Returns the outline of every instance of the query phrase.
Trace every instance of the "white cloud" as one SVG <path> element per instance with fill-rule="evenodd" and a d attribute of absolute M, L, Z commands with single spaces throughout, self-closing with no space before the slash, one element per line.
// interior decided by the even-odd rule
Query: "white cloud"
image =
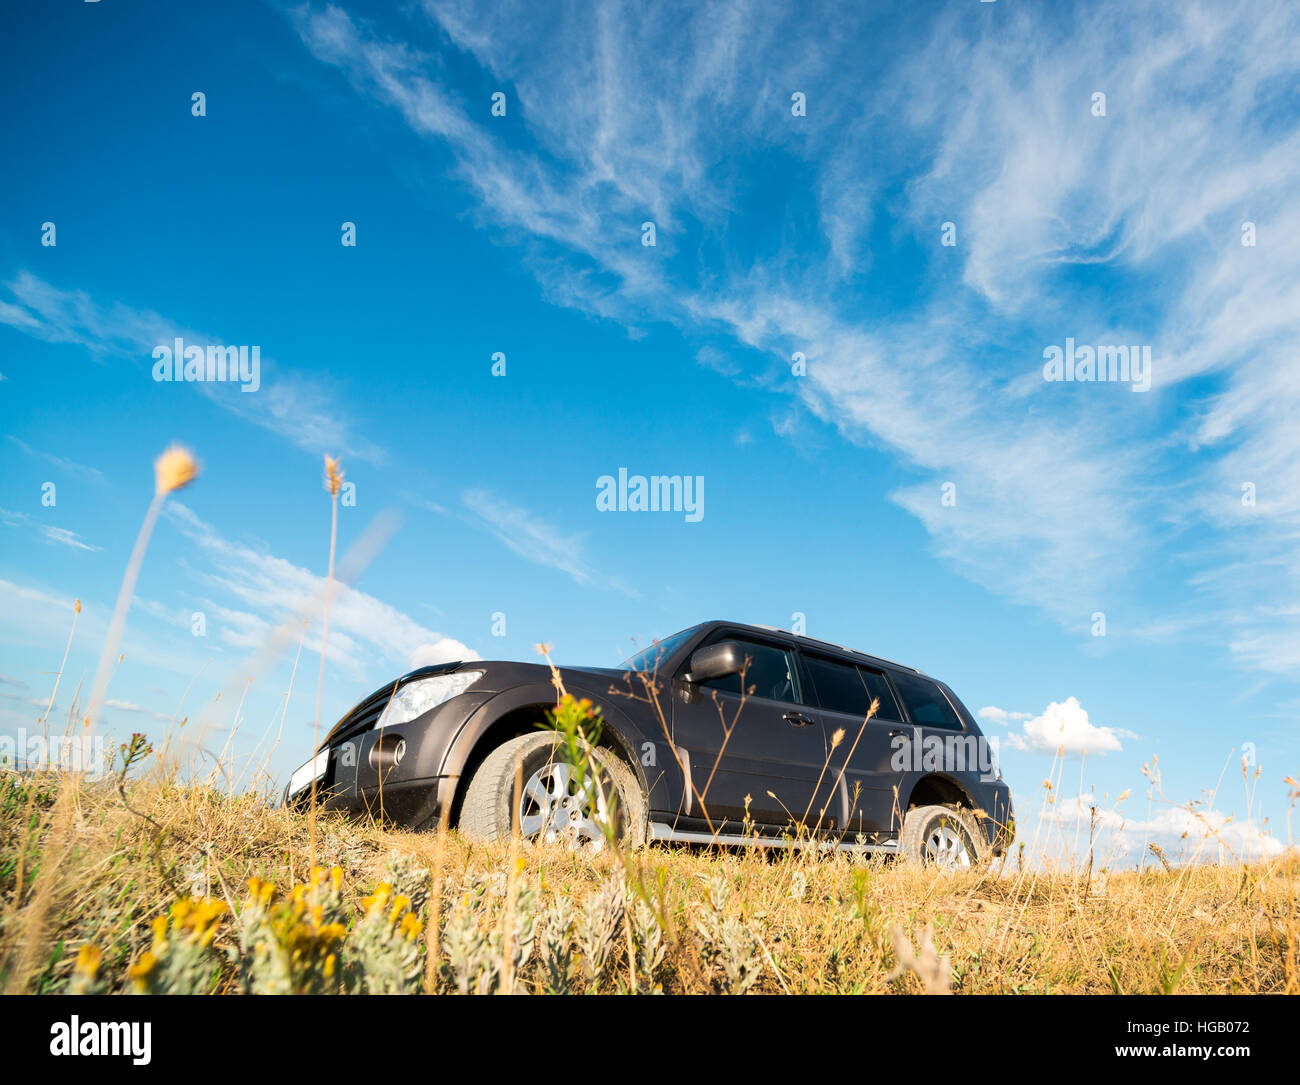
<path fill-rule="evenodd" d="M 46 541 L 78 550 L 90 552 L 99 551 L 101 547 L 87 543 L 75 532 L 69 529 L 44 523 L 21 512 L 0 508 L 0 518 L 9 526 L 18 526 L 29 527 L 43 537 Z"/>
<path fill-rule="evenodd" d="M 1221 533 L 1194 561 L 1216 572 L 1192 606 L 1222 615 L 1218 628 L 1198 630 L 1197 614 L 1180 616 L 1185 628 L 1229 649 L 1245 666 L 1293 676 L 1300 667 L 1300 619 L 1263 609 L 1282 585 L 1300 584 L 1300 560 L 1292 543 L 1300 526 L 1300 372 L 1295 363 L 1300 331 L 1300 250 L 1285 240 L 1300 231 L 1300 125 L 1287 90 L 1300 75 L 1300 56 L 1294 48 L 1300 17 L 1292 4 L 1260 4 L 1251 11 L 1190 2 L 1175 9 L 1153 4 L 1112 5 L 1061 34 L 1024 9 L 1007 13 L 1014 27 L 970 42 L 952 25 L 907 63 L 887 106 L 897 106 L 905 125 L 943 134 L 932 168 L 912 186 L 915 207 L 960 207 L 965 281 L 1009 318 L 1039 311 L 1060 327 L 1106 327 L 1105 293 L 1087 295 L 1060 284 L 1054 269 L 1096 263 L 1115 269 L 1152 312 L 1150 326 L 1118 341 L 1153 343 L 1157 392 L 1195 378 L 1210 392 L 1179 390 L 1193 402 L 1171 442 L 1154 422 L 1161 417 L 1158 394 L 1139 409 L 1151 418 L 1105 436 L 1095 447 L 1126 448 L 1133 461 L 1159 473 L 1163 453 L 1177 454 L 1182 483 L 1150 489 L 1143 478 L 1115 472 L 1116 492 L 1139 493 L 1151 524 L 1210 525 Z M 935 60 L 953 57 L 956 85 L 932 83 Z M 1094 118 L 1087 107 L 1098 88 L 1108 93 L 1108 116 Z M 1241 244 L 1247 220 L 1258 234 L 1254 247 Z M 1245 483 L 1258 487 L 1258 502 L 1242 504 Z M 1043 44 L 1027 53 L 1020 45 L 1028 37 Z M 1105 79 L 1097 76 L 1098 56 L 1107 57 Z M 1222 625 L 1245 626 L 1229 640 Z"/>
<path fill-rule="evenodd" d="M 485 490 L 470 490 L 463 494 L 462 499 L 475 524 L 488 530 L 512 551 L 530 561 L 562 571 L 580 585 L 610 587 L 629 595 L 634 594 L 616 579 L 599 572 L 589 564 L 582 536 L 563 532 L 528 510 L 512 504 Z"/>
<path fill-rule="evenodd" d="M 86 543 L 74 532 L 69 529 L 47 525 L 39 525 L 39 531 L 48 541 L 67 546 L 72 548 L 91 552 L 101 550 L 101 547 Z"/>
<path fill-rule="evenodd" d="M 461 642 L 448 638 L 443 638 L 435 643 L 421 644 L 412 651 L 409 658 L 409 669 L 451 662 L 461 661 L 478 658 L 477 654 L 469 650 Z"/>
<path fill-rule="evenodd" d="M 1287 845 L 1272 835 L 1266 827 L 1248 819 L 1239 821 L 1230 815 L 1214 810 L 1172 806 L 1143 818 L 1129 818 L 1117 809 L 1103 809 L 1097 805 L 1095 823 L 1100 830 L 1097 850 L 1101 853 L 1113 852 L 1138 856 L 1153 842 L 1175 858 L 1190 858 L 1194 855 L 1208 861 L 1234 859 L 1248 861 L 1273 857 L 1286 852 Z M 1047 807 L 1039 816 L 1065 824 L 1081 823 L 1086 827 L 1092 824 L 1094 803 L 1090 796 L 1078 796 Z"/>
<path fill-rule="evenodd" d="M 96 354 L 112 354 L 138 364 L 137 380 L 151 381 L 152 351 L 157 345 L 170 343 L 176 336 L 198 344 L 241 344 L 241 337 L 222 338 L 196 333 L 149 310 L 134 310 L 122 304 L 101 305 L 83 291 L 63 290 L 25 270 L 5 285 L 18 304 L 0 303 L 0 322 L 46 341 L 74 343 Z M 231 412 L 286 439 L 311 453 L 350 456 L 372 462 L 384 462 L 384 451 L 357 433 L 335 401 L 335 396 L 320 372 L 304 378 L 273 362 L 268 351 L 261 352 L 261 386 L 256 393 L 245 394 L 236 383 L 190 382 L 186 385 Z"/>
<path fill-rule="evenodd" d="M 212 604 L 213 615 L 224 639 L 233 647 L 249 650 L 265 643 L 279 623 L 324 596 L 325 578 L 256 546 L 224 538 L 183 503 L 173 502 L 166 507 L 168 518 L 198 547 L 208 562 L 195 570 L 210 587 L 227 592 L 242 605 L 236 608 Z M 469 660 L 480 658 L 472 648 L 426 627 L 384 601 L 337 581 L 332 591 L 327 658 L 361 676 L 377 654 L 391 665 L 407 666 L 414 655 L 432 645 L 454 658 Z M 320 614 L 313 611 L 303 648 L 319 653 L 321 635 Z"/>
<path fill-rule="evenodd" d="M 68 639 L 70 629 L 75 625 L 74 651 L 64 675 L 80 674 L 79 654 L 101 644 L 106 633 L 112 602 L 102 603 L 92 598 L 83 598 L 81 614 L 75 616 L 73 596 L 52 589 L 45 585 L 22 584 L 0 579 L 0 643 L 45 645 L 51 656 L 51 667 L 57 665 Z M 154 638 L 144 624 L 129 615 L 122 648 L 123 653 L 133 666 L 153 667 L 184 678 L 192 678 L 204 662 L 191 638 Z M 53 677 L 34 676 L 42 686 Z"/>
<path fill-rule="evenodd" d="M 92 481 L 103 482 L 103 473 L 96 468 L 81 464 L 60 456 L 34 448 L 15 436 L 9 435 L 9 440 L 13 443 L 26 455 L 40 459 L 68 473 Z"/>
<path fill-rule="evenodd" d="M 1009 712 L 997 706 L 986 706 L 978 710 L 976 714 L 979 718 L 1003 726 L 1008 726 L 1011 721 L 1023 720 L 1032 718 L 1030 713 L 1014 712 Z"/>
<path fill-rule="evenodd" d="M 808 37 L 806 21 L 791 14 L 761 25 L 745 19 L 745 5 L 712 5 L 689 18 L 661 9 L 604 13 L 594 34 L 581 17 L 540 20 L 527 8 L 429 2 L 426 7 L 445 32 L 490 70 L 510 79 L 543 156 L 505 148 L 466 115 L 411 48 L 368 32 L 338 9 L 298 9 L 294 24 L 315 56 L 342 69 L 358 90 L 400 111 L 415 132 L 446 141 L 457 156 L 460 175 L 491 212 L 490 221 L 554 246 L 533 264 L 551 299 L 636 325 L 650 312 L 694 329 L 723 329 L 764 356 L 806 350 L 811 368 L 796 393 L 816 415 L 840 427 L 850 439 L 883 441 L 935 481 L 900 489 L 893 497 L 929 528 L 941 553 L 981 582 L 1072 620 L 1093 611 L 1107 581 L 1131 564 L 1136 527 L 1125 503 L 1127 461 L 1092 454 L 1102 436 L 1095 421 L 1034 417 L 1007 426 L 998 391 L 969 360 L 968 304 L 945 299 L 905 322 L 868 333 L 815 287 L 818 280 L 843 276 L 844 251 L 864 226 L 844 218 L 863 192 L 851 168 L 821 178 L 820 202 L 832 219 L 827 253 L 801 244 L 798 257 L 815 265 L 802 273 L 780 256 L 708 274 L 706 286 L 676 281 L 673 263 L 645 260 L 635 240 L 638 223 L 649 217 L 659 225 L 659 252 L 672 255 L 675 223 L 685 214 L 724 226 L 743 178 L 720 167 L 715 125 L 725 123 L 728 141 L 779 142 L 812 164 L 856 154 L 841 122 L 858 127 L 839 96 L 820 99 L 825 113 L 803 130 L 773 129 L 773 116 L 787 116 L 788 101 L 759 106 L 754 90 L 771 79 L 765 57 L 799 55 L 790 42 Z M 836 45 L 818 46 L 816 67 L 787 73 L 812 85 L 823 71 L 836 71 Z M 954 508 L 939 505 L 938 480 L 954 479 L 965 498 Z M 628 245 L 610 243 L 619 222 L 626 223 Z M 554 254 L 555 246 L 585 258 L 575 263 Z M 576 580 L 588 575 L 580 563 L 565 561 Z"/>
<path fill-rule="evenodd" d="M 756 18 L 746 3 L 543 12 L 525 3 L 424 0 L 436 27 L 501 83 L 538 150 L 498 140 L 484 108 L 470 109 L 440 83 L 438 59 L 371 30 L 336 7 L 296 9 L 292 22 L 316 57 L 339 68 L 362 94 L 398 110 L 413 131 L 449 146 L 458 176 L 481 201 L 484 224 L 513 233 L 551 300 L 636 326 L 656 317 L 693 331 L 724 332 L 753 349 L 735 379 L 753 381 L 753 357 L 809 356 L 807 378 L 766 382 L 854 440 L 888 447 L 915 476 L 891 496 L 924 525 L 938 554 L 973 580 L 1077 629 L 1189 522 L 1259 525 L 1194 558 L 1205 569 L 1231 553 L 1238 564 L 1206 593 L 1243 623 L 1230 649 L 1247 666 L 1295 672 L 1300 618 L 1258 610 L 1260 560 L 1278 563 L 1268 588 L 1300 582 L 1294 537 L 1300 529 L 1300 375 L 1291 345 L 1300 340 L 1300 249 L 1285 242 L 1300 229 L 1300 130 L 1284 96 L 1300 71 L 1293 44 L 1300 19 L 1293 6 L 1123 3 L 1059 13 L 1010 8 L 997 35 L 953 10 L 923 22 L 927 36 L 877 64 L 863 65 L 851 52 L 875 15 L 813 4 Z M 1066 339 L 1153 344 L 1156 390 L 1144 396 L 1108 387 L 1073 396 L 1038 379 L 1042 346 Z M 783 154 L 811 188 L 808 222 L 792 218 L 741 265 L 712 242 L 739 228 L 754 154 Z M 900 312 L 871 307 L 861 287 L 882 192 L 890 190 L 894 237 L 916 245 L 917 298 Z M 1079 288 L 1077 268 L 1104 266 L 1128 297 L 1144 298 L 1142 327 L 1115 327 L 1113 292 Z M 1172 438 L 1164 392 L 1190 377 L 1210 374 L 1220 390 L 1179 413 L 1193 420 Z M 634 241 L 642 219 L 656 221 L 660 245 L 651 261 Z M 959 244 L 936 259 L 939 223 L 956 222 Z M 1179 455 L 1184 485 L 1156 484 L 1170 455 Z M 809 92 L 808 116 L 789 117 L 790 88 Z M 1242 513 L 1240 483 L 1258 481 L 1260 504 Z M 1260 246 L 1240 246 L 1241 221 L 1259 221 Z M 1091 115 L 1092 94 L 1107 91 L 1107 116 Z M 725 371 L 733 364 L 713 348 L 700 359 Z M 957 504 L 939 502 L 940 483 L 956 483 Z"/>
<path fill-rule="evenodd" d="M 1011 748 L 1036 753 L 1052 755 L 1059 750 L 1066 755 L 1099 754 L 1121 751 L 1121 737 L 1136 738 L 1132 732 L 1091 723 L 1087 712 L 1072 695 L 1063 702 L 1051 702 L 1042 714 L 1028 719 L 1020 732 L 1013 732 L 1007 736 L 1007 743 Z M 1024 718 L 1025 714 L 1003 714 L 1008 718 Z M 982 708 L 981 715 L 991 710 Z"/>

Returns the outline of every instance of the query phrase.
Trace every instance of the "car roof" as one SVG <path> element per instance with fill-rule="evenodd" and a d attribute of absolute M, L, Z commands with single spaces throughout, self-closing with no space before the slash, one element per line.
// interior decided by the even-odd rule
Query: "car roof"
<path fill-rule="evenodd" d="M 919 669 L 898 663 L 831 642 L 794 633 L 786 629 L 764 624 L 736 622 L 718 619 L 708 624 L 713 627 L 724 627 L 734 629 L 751 630 L 759 633 L 776 634 L 793 640 L 812 649 L 820 649 L 850 656 L 859 661 L 880 667 L 886 667 L 927 677 Z"/>

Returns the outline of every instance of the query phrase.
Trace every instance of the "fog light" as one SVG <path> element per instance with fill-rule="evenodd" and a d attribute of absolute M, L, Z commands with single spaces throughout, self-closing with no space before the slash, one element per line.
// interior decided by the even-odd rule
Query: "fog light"
<path fill-rule="evenodd" d="M 383 736 L 371 747 L 368 757 L 369 764 L 372 769 L 379 772 L 386 772 L 397 766 L 405 755 L 406 749 L 406 743 L 404 739 L 397 736 Z"/>

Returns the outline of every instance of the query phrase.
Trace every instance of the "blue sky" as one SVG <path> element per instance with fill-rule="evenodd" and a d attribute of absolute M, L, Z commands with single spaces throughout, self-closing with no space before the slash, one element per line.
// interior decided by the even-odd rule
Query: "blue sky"
<path fill-rule="evenodd" d="M 161 519 L 138 585 L 105 726 L 160 737 L 177 708 L 227 736 L 256 649 L 326 571 L 329 519 L 321 456 L 340 455 L 357 500 L 339 514 L 342 551 L 389 509 L 402 523 L 333 612 L 325 717 L 414 663 L 463 655 L 528 659 L 544 640 L 562 661 L 610 664 L 652 638 L 714 616 L 790 627 L 917 666 L 949 682 L 1001 741 L 1003 765 L 1031 835 L 1057 746 L 1069 753 L 1046 824 L 1070 835 L 1082 800 L 1098 803 L 1130 852 L 1150 837 L 1178 844 L 1189 816 L 1150 800 L 1142 765 L 1156 755 L 1169 799 L 1214 801 L 1238 847 L 1257 847 L 1249 817 L 1288 840 L 1286 775 L 1300 770 L 1300 358 L 1300 59 L 1297 14 L 1286 5 L 1116 4 L 774 5 L 232 4 L 194 9 L 104 1 L 5 10 L 0 231 L 0 729 L 31 727 L 49 696 L 78 597 L 84 602 L 55 714 L 93 664 L 151 485 L 149 462 L 173 439 L 193 447 L 204 472 Z M 261 388 L 153 381 L 153 349 L 174 340 L 260 348 Z M 704 477 L 704 517 L 597 510 L 597 479 L 619 471 Z M 1152 383 L 1045 381 L 1044 350 L 1067 343 L 1149 346 Z M 291 770 L 310 745 L 319 631 L 310 625 L 273 772 Z M 293 649 L 249 689 L 229 749 L 242 757 L 278 722 Z"/>

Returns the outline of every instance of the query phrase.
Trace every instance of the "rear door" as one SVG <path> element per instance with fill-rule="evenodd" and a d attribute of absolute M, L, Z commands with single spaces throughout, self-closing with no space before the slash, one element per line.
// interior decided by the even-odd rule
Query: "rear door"
<path fill-rule="evenodd" d="M 699 684 L 689 699 L 679 694 L 673 698 L 673 740 L 692 784 L 683 794 L 680 815 L 695 819 L 705 818 L 715 831 L 739 832 L 748 807 L 750 819 L 765 827 L 783 827 L 802 820 L 811 807 L 818 778 L 826 763 L 826 746 L 822 724 L 807 701 L 796 651 L 788 642 L 718 631 L 706 643 L 728 640 L 740 643 L 749 662 L 743 679 L 738 675 Z"/>
<path fill-rule="evenodd" d="M 937 771 L 959 776 L 965 771 L 968 751 L 978 757 L 978 750 L 968 750 L 967 742 L 973 740 L 962 719 L 937 683 L 918 674 L 894 671 L 891 676 L 894 688 L 909 719 L 908 740 L 916 749 L 909 752 L 908 762 L 913 769 L 928 771 Z"/>
<path fill-rule="evenodd" d="M 893 768 L 894 752 L 904 739 L 901 713 L 884 673 L 848 660 L 804 650 L 804 666 L 816 696 L 818 711 L 831 749 L 827 778 L 818 792 L 817 805 L 824 810 L 822 828 L 841 834 L 898 832 L 899 825 L 896 790 L 902 775 Z M 879 701 L 876 715 L 867 718 L 873 699 Z M 833 739 L 837 732 L 843 732 L 837 745 Z"/>

